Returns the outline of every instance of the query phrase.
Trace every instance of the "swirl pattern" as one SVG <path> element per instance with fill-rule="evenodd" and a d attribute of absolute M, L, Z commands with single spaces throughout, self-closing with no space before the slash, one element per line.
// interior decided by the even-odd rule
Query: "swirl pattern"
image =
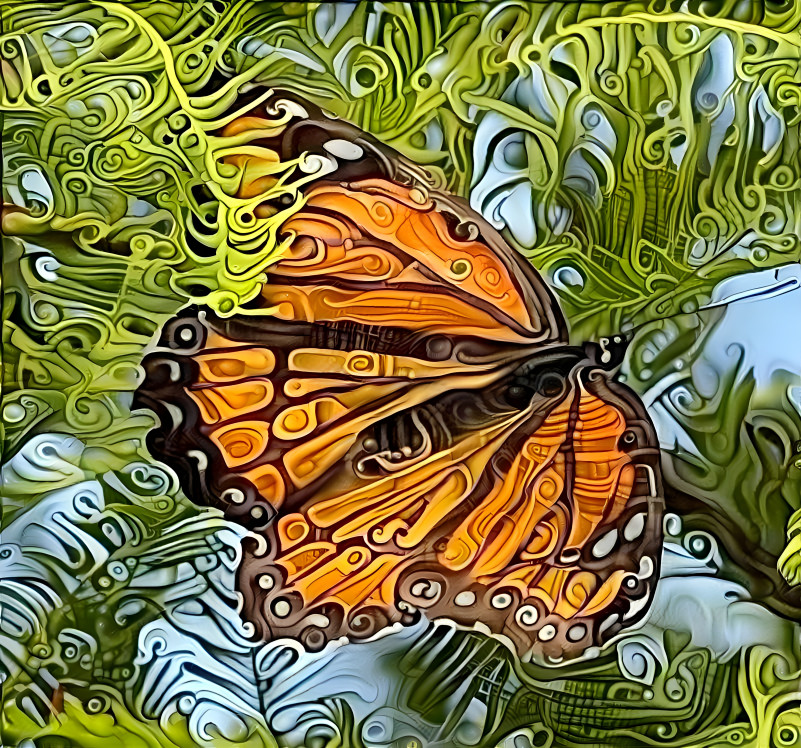
<path fill-rule="evenodd" d="M 280 746 L 284 748 L 426 748 L 624 746 L 794 746 L 799 743 L 801 574 L 801 341 L 797 333 L 801 10 L 797 3 L 690 0 L 615 0 L 608 2 L 340 2 L 0 0 L 0 129 L 2 133 L 2 505 L 0 557 L 0 666 L 3 742 L 25 748 L 133 746 Z M 345 580 L 386 557 L 410 561 L 372 599 L 320 597 L 322 567 Z M 396 503 L 375 504 L 387 491 L 365 487 L 350 513 L 335 501 L 356 474 L 362 487 L 397 483 Z M 448 469 L 431 469 L 416 500 L 408 495 L 422 469 L 448 448 L 464 450 Z M 342 457 L 318 447 L 338 423 L 355 440 Z M 484 461 L 467 453 L 490 432 L 497 434 Z M 608 585 L 618 591 L 596 617 L 590 603 Z M 589 434 L 616 433 L 605 459 Z M 511 568 L 496 552 L 518 542 Z M 549 373 L 544 358 L 557 350 L 566 357 Z M 478 503 L 446 502 L 471 489 Z M 630 617 L 600 629 L 615 612 Z"/>

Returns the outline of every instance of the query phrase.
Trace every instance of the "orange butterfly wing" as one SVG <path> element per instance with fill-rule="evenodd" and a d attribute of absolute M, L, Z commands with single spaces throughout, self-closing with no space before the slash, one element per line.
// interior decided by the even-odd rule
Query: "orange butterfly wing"
<path fill-rule="evenodd" d="M 642 614 L 654 590 L 660 546 L 661 506 L 656 437 L 634 394 L 614 382 L 589 353 L 569 346 L 559 308 L 533 270 L 463 205 L 407 179 L 405 184 L 375 174 L 360 180 L 318 183 L 307 191 L 305 206 L 282 227 L 293 239 L 286 257 L 274 267 L 259 304 L 263 313 L 224 319 L 193 309 L 165 326 L 161 349 L 144 361 L 147 377 L 137 397 L 162 418 L 149 440 L 152 452 L 177 468 L 190 499 L 222 507 L 228 516 L 261 534 L 264 542 L 248 549 L 239 574 L 246 612 L 263 637 L 296 636 L 313 649 L 338 636 L 367 637 L 391 622 L 411 623 L 422 612 L 468 625 L 480 623 L 510 639 L 522 655 L 571 656 L 601 642 Z"/>

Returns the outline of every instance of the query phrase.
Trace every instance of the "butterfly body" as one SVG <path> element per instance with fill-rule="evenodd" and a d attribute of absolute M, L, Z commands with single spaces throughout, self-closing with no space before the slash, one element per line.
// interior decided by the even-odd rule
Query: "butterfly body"
<path fill-rule="evenodd" d="M 662 502 L 656 437 L 637 396 L 613 380 L 605 347 L 571 347 L 557 303 L 532 268 L 461 202 L 422 185 L 413 175 L 376 167 L 368 175 L 362 158 L 351 181 L 347 166 L 307 190 L 303 207 L 283 227 L 292 241 L 284 258 L 274 266 L 253 313 L 225 318 L 192 308 L 165 326 L 159 348 L 145 360 L 146 380 L 137 397 L 160 416 L 161 426 L 150 435 L 150 449 L 177 469 L 190 499 L 217 506 L 261 537 L 246 550 L 238 579 L 247 615 L 263 638 L 295 636 L 314 650 L 335 637 L 365 638 L 393 622 L 411 623 L 421 615 L 480 626 L 505 637 L 522 656 L 559 658 L 579 654 L 639 618 L 650 600 L 658 573 Z"/>

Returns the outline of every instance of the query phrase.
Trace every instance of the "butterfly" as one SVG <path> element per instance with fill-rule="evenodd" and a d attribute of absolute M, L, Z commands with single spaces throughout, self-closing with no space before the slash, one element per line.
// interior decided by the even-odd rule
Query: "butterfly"
<path fill-rule="evenodd" d="M 249 528 L 260 540 L 246 544 L 237 582 L 246 615 L 260 638 L 295 637 L 312 651 L 339 637 L 366 639 L 391 624 L 443 618 L 505 638 L 521 657 L 559 661 L 600 645 L 645 614 L 658 577 L 663 506 L 658 443 L 645 409 L 635 394 L 613 378 L 613 356 L 607 345 L 572 346 L 558 303 L 532 266 L 463 201 L 431 186 L 425 171 L 346 123 L 329 118 L 309 104 L 277 93 L 269 112 L 291 100 L 294 117 L 280 134 L 266 132 L 267 109 L 258 107 L 227 128 L 266 130 L 259 144 L 285 160 L 307 153 L 329 164 L 325 174 L 305 187 L 302 207 L 282 224 L 282 235 L 292 241 L 246 314 L 222 317 L 207 309 L 189 307 L 165 325 L 157 346 L 144 360 L 145 377 L 134 404 L 154 410 L 160 423 L 147 437 L 151 453 L 177 471 L 186 495 L 197 503 L 221 508 L 228 518 Z M 253 195 L 261 172 L 252 165 L 239 190 Z"/>

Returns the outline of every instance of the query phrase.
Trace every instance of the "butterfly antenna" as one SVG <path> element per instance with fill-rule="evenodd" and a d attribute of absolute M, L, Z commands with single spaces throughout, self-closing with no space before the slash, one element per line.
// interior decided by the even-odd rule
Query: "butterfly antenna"
<path fill-rule="evenodd" d="M 641 329 L 660 321 L 664 321 L 680 317 L 694 315 L 717 308 L 726 308 L 741 301 L 756 300 L 763 300 L 785 294 L 801 288 L 801 276 L 794 276 L 779 281 L 778 269 L 775 274 L 776 282 L 755 288 L 748 289 L 734 293 L 720 300 L 711 302 L 691 311 L 679 311 L 672 314 L 644 321 L 623 331 L 601 337 L 598 342 L 603 350 L 605 341 L 607 348 L 611 345 L 623 345 L 625 349 Z"/>

